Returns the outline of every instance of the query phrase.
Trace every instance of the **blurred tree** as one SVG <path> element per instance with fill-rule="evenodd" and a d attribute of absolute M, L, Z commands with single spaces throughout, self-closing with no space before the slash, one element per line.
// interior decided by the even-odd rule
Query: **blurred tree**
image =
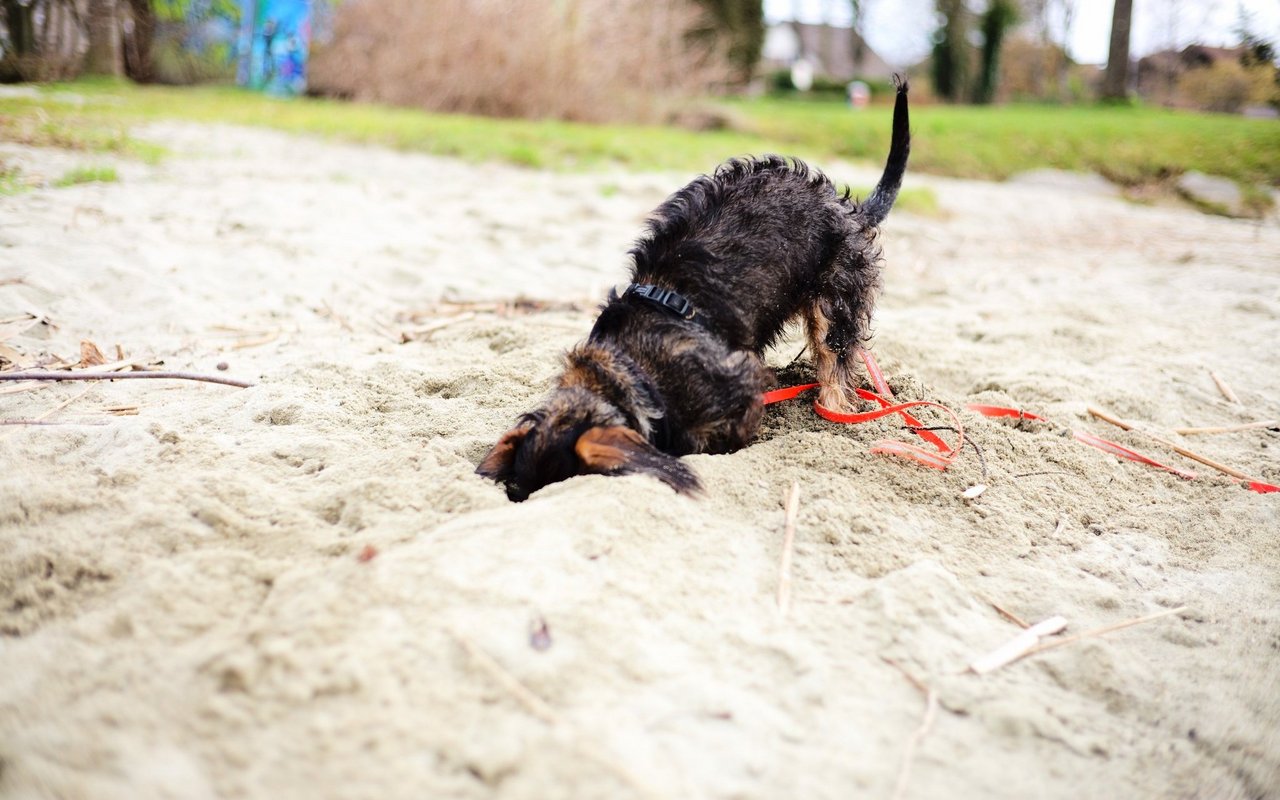
<path fill-rule="evenodd" d="M 124 74 L 121 44 L 121 28 L 116 0 L 89 0 L 87 18 L 88 49 L 86 53 L 85 72 L 92 75 L 103 75 L 120 76 Z"/>
<path fill-rule="evenodd" d="M 1114 7 L 1108 59 L 1103 83 L 1102 98 L 1113 100 L 1123 100 L 1128 98 L 1128 85 L 1130 34 L 1132 15 L 1132 0 L 1115 0 Z"/>
<path fill-rule="evenodd" d="M 1245 68 L 1263 65 L 1275 65 L 1277 54 L 1275 44 L 1255 32 L 1255 14 L 1249 12 L 1241 5 L 1237 11 L 1237 21 L 1234 31 L 1245 51 L 1241 56 L 1241 63 Z"/>
<path fill-rule="evenodd" d="M 1242 5 L 1238 9 L 1238 20 L 1234 31 L 1239 38 L 1244 50 L 1240 57 L 1240 64 L 1246 71 L 1264 75 L 1270 75 L 1270 91 L 1259 91 L 1259 100 L 1269 102 L 1274 108 L 1280 108 L 1280 67 L 1277 63 L 1278 52 L 1275 43 L 1256 33 L 1254 14 L 1247 12 Z"/>
<path fill-rule="evenodd" d="M 17 0 L 4 0 L 0 6 L 3 10 L 8 42 L 15 56 L 22 57 L 36 53 L 36 43 L 34 13 L 36 4 Z"/>
<path fill-rule="evenodd" d="M 940 96 L 954 102 L 962 100 L 968 72 L 968 52 L 966 10 L 963 0 L 937 0 L 937 9 L 942 23 L 934 35 L 935 42 L 932 54 L 932 74 L 935 92 Z"/>
<path fill-rule="evenodd" d="M 866 48 L 864 39 L 862 35 L 866 0 L 849 0 L 851 12 L 851 48 L 853 64 L 855 73 L 861 73 Z"/>
<path fill-rule="evenodd" d="M 59 80 L 73 77 L 82 71 L 87 40 L 82 8 L 85 4 L 72 0 L 0 0 L 0 81 Z"/>
<path fill-rule="evenodd" d="M 695 0 L 706 11 L 709 25 L 694 34 L 710 34 L 723 43 L 728 58 L 738 81 L 744 83 L 750 81 L 760 57 L 765 35 L 763 4 L 760 0 Z"/>
<path fill-rule="evenodd" d="M 994 98 L 998 80 L 1000 52 L 1006 33 L 1017 20 L 1017 11 L 1012 0 L 992 0 L 980 20 L 980 28 L 983 38 L 981 54 L 981 68 L 974 94 L 974 101 L 981 104 L 991 103 Z"/>
<path fill-rule="evenodd" d="M 125 10 L 129 16 L 130 24 L 126 26 L 122 44 L 125 74 L 132 80 L 145 83 L 154 80 L 152 52 L 157 23 L 152 0 L 126 0 Z"/>

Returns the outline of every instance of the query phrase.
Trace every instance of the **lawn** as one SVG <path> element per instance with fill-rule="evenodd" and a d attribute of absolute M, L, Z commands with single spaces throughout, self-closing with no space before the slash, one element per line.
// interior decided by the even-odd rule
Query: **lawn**
<path fill-rule="evenodd" d="M 836 157 L 881 162 L 887 150 L 891 110 L 886 104 L 855 113 L 839 102 L 769 98 L 720 102 L 728 128 L 701 132 L 669 127 L 490 119 L 312 98 L 281 100 L 226 87 L 141 87 L 115 82 L 82 81 L 43 88 L 39 97 L 0 97 L 0 138 L 158 159 L 157 149 L 128 135 L 133 124 L 168 118 L 262 126 L 476 160 L 499 160 L 538 168 L 590 169 L 608 166 L 641 169 L 707 170 L 730 154 L 789 152 L 821 162 Z M 984 108 L 931 105 L 912 108 L 912 170 L 961 177 L 1001 179 L 1022 171 L 1044 167 L 1098 172 L 1125 186 L 1156 182 L 1192 169 L 1228 177 L 1250 186 L 1280 186 L 1280 124 L 1272 121 L 1136 107 L 1061 107 L 1028 105 Z"/>
<path fill-rule="evenodd" d="M 1143 107 L 1018 105 L 990 107 L 932 105 L 913 109 L 912 170 L 960 177 L 1004 179 L 1016 173 L 1043 167 L 1096 172 L 1124 185 L 1144 183 L 1193 170 L 1228 177 L 1246 184 L 1280 186 L 1280 125 L 1275 121 Z M 890 113 L 887 107 L 856 115 L 839 103 L 776 99 L 766 99 L 733 104 L 763 137 L 852 158 L 873 158 L 882 150 Z"/>

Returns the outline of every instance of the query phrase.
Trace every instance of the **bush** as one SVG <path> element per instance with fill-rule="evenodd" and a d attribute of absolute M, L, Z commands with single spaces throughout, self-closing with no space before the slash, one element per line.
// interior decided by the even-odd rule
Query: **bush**
<path fill-rule="evenodd" d="M 1247 68 L 1234 61 L 1221 61 L 1210 66 L 1187 71 L 1178 79 L 1177 96 L 1179 102 L 1202 110 L 1227 113 L 1239 113 L 1246 105 L 1255 104 L 1276 103 L 1278 98 L 1274 67 L 1265 64 Z"/>
<path fill-rule="evenodd" d="M 874 102 L 885 98 L 894 98 L 896 90 L 891 79 L 858 77 L 842 80 L 821 75 L 816 75 L 808 94 L 825 99 L 848 99 L 848 83 L 858 80 L 868 85 Z M 782 69 L 771 72 L 767 78 L 770 91 L 776 94 L 795 93 L 797 90 L 792 82 L 790 70 Z"/>
<path fill-rule="evenodd" d="M 558 3 L 530 0 L 352 0 L 338 9 L 332 42 L 314 51 L 310 67 L 310 88 L 316 93 L 445 111 L 507 117 L 550 118 L 589 121 L 653 121 L 668 115 L 675 99 L 706 93 L 729 78 L 725 62 L 707 41 L 689 36 L 702 22 L 697 8 L 686 0 L 568 0 Z"/>

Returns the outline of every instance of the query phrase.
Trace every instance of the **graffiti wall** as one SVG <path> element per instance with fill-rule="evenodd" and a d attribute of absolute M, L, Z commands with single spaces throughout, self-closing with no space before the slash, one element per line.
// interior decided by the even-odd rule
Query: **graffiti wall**
<path fill-rule="evenodd" d="M 306 68 L 311 35 L 311 0 L 241 0 L 241 23 L 238 44 L 238 81 L 241 85 L 275 94 L 291 95 L 303 93 L 306 87 Z"/>

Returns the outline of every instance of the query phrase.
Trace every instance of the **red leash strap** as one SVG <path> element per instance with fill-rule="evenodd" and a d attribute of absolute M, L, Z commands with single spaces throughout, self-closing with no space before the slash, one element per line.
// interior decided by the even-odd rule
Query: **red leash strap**
<path fill-rule="evenodd" d="M 859 398 L 880 404 L 880 409 L 846 414 L 828 409 L 815 402 L 814 409 L 818 415 L 832 422 L 851 424 L 866 422 L 899 413 L 915 434 L 935 448 L 937 453 L 902 441 L 883 440 L 873 443 L 871 453 L 895 455 L 943 471 L 959 456 L 964 440 L 963 426 L 954 411 L 943 405 L 926 401 L 894 403 L 894 396 L 871 352 L 862 349 L 860 353 L 876 392 L 857 389 Z M 1196 478 L 1195 474 L 1169 466 L 1119 444 L 1083 431 L 1072 431 L 1073 437 L 1080 442 L 1119 457 L 1166 471 L 1188 480 Z M 906 411 L 920 405 L 942 409 L 952 418 L 958 437 L 954 450 L 932 431 L 926 430 L 920 421 Z M 1049 422 L 1046 418 L 1016 408 L 979 404 L 967 404 L 966 409 L 987 417 Z M 818 387 L 817 382 L 776 389 L 765 393 L 762 398 L 765 405 L 793 399 L 805 392 Z M 1252 491 L 1262 494 L 1280 492 L 1280 487 L 1259 481 L 1245 480 L 1246 486 Z"/>
<path fill-rule="evenodd" d="M 1078 441 L 1121 458 L 1145 464 L 1171 473 L 1188 480 L 1195 479 L 1195 474 L 1166 465 L 1140 453 L 1113 442 L 1083 431 L 1072 431 L 1072 435 Z M 1046 422 L 1045 418 L 1013 408 L 970 403 L 966 408 L 987 417 L 1008 417 Z M 1280 487 L 1258 481 L 1243 481 L 1250 490 L 1261 494 L 1280 492 Z"/>
<path fill-rule="evenodd" d="M 884 377 L 882 372 L 870 351 L 860 348 L 859 353 L 866 367 L 869 376 L 876 391 L 885 398 L 892 400 L 894 396 Z"/>
<path fill-rule="evenodd" d="M 934 453 L 920 446 L 892 440 L 881 440 L 873 443 L 871 453 L 895 455 L 943 471 L 958 457 L 964 441 L 963 425 L 957 415 L 950 409 L 940 404 L 926 401 L 899 403 L 891 402 L 893 395 L 872 355 L 864 349 L 861 353 L 869 375 L 880 394 L 862 389 L 856 390 L 859 397 L 879 404 L 881 408 L 866 412 L 842 413 L 826 408 L 815 401 L 814 408 L 818 415 L 829 421 L 845 424 L 856 424 L 870 421 L 894 414 L 900 414 L 912 431 L 938 450 Z M 958 437 L 954 450 L 932 431 L 923 429 L 923 424 L 906 410 L 923 406 L 942 409 L 952 418 Z M 820 384 L 812 383 L 773 390 L 764 394 L 762 399 L 765 405 L 792 399 Z"/>
<path fill-rule="evenodd" d="M 763 396 L 763 404 L 767 405 L 795 398 L 804 392 L 820 385 L 816 383 L 800 385 L 776 389 L 765 393 Z"/>
<path fill-rule="evenodd" d="M 1156 461 L 1144 455 L 1111 441 L 1103 439 L 1087 432 L 1072 430 L 1072 436 L 1078 441 L 1113 455 L 1167 471 L 1188 480 L 1196 479 L 1194 473 L 1183 471 Z"/>

